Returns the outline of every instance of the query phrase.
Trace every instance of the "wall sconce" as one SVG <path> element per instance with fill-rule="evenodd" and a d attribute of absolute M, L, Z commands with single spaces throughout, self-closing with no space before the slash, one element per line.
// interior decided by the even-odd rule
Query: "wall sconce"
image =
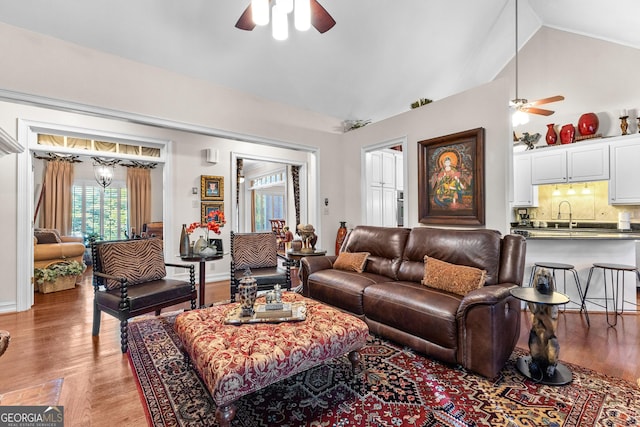
<path fill-rule="evenodd" d="M 581 194 L 586 195 L 591 194 L 591 190 L 588 187 L 586 183 L 585 182 L 584 187 L 581 192 Z"/>
<path fill-rule="evenodd" d="M 575 195 L 576 193 L 572 186 L 572 185 L 571 183 L 567 192 L 568 195 Z"/>
<path fill-rule="evenodd" d="M 557 185 L 556 184 L 555 188 L 552 193 L 552 196 L 560 196 L 561 194 L 560 190 L 559 190 Z"/>
<path fill-rule="evenodd" d="M 115 172 L 115 165 L 121 161 L 117 159 L 110 159 L 112 160 L 97 158 L 99 157 L 91 157 L 94 161 L 93 165 L 94 171 L 94 176 L 98 184 L 104 189 L 110 185 L 113 179 Z"/>

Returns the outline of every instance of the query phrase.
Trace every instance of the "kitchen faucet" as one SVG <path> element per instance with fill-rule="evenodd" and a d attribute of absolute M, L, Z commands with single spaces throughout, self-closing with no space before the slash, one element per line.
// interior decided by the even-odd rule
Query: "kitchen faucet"
<path fill-rule="evenodd" d="M 564 200 L 560 202 L 558 208 L 558 212 L 557 219 L 560 220 L 561 218 L 561 207 L 563 203 L 566 203 L 569 207 L 569 229 L 572 229 L 573 225 L 572 220 L 572 210 L 570 202 L 566 200 Z"/>

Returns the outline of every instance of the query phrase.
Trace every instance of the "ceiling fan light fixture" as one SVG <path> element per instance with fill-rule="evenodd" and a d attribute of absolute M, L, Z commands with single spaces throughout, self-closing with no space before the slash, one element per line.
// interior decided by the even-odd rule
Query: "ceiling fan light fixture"
<path fill-rule="evenodd" d="M 282 41 L 288 39 L 288 21 L 287 14 L 278 2 L 272 8 L 272 16 L 273 20 L 272 25 L 272 35 L 274 39 Z"/>
<path fill-rule="evenodd" d="M 294 4 L 293 0 L 277 0 L 276 3 L 280 9 L 280 10 L 286 14 L 290 14 L 294 9 Z"/>
<path fill-rule="evenodd" d="M 512 115 L 512 126 L 515 127 L 525 124 L 529 122 L 529 115 L 518 108 L 516 108 Z"/>
<path fill-rule="evenodd" d="M 257 25 L 263 26 L 269 24 L 269 0 L 251 0 L 251 4 L 252 16 L 253 22 Z"/>
<path fill-rule="evenodd" d="M 295 0 L 294 17 L 294 22 L 295 28 L 299 31 L 306 31 L 310 29 L 311 25 L 311 7 L 310 0 Z"/>

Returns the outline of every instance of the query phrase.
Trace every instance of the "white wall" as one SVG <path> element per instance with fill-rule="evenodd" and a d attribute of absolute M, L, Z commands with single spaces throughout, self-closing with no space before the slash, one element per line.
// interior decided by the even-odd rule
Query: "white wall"
<path fill-rule="evenodd" d="M 608 136 L 620 135 L 618 112 L 622 108 L 635 111 L 633 117 L 640 116 L 640 85 L 637 80 L 637 71 L 640 67 L 640 50 L 546 27 L 542 27 L 521 50 L 519 56 L 519 96 L 532 100 L 563 94 L 566 100 L 540 106 L 556 111 L 553 115 L 547 117 L 532 115 L 530 123 L 515 128 L 518 135 L 525 132 L 542 134 L 539 144 L 545 144 L 546 123 L 556 123 L 556 131 L 564 124 L 571 123 L 576 126 L 582 113 L 593 112 L 598 115 L 600 122 L 598 133 Z M 515 97 L 515 61 L 511 61 L 497 77 L 509 80 L 510 98 Z M 638 133 L 637 120 L 630 120 L 629 132 Z"/>
<path fill-rule="evenodd" d="M 0 90 L 31 94 L 142 115 L 183 124 L 192 131 L 178 131 L 10 102 L 0 102 L 0 126 L 17 138 L 16 122 L 19 118 L 172 140 L 172 182 L 164 183 L 174 192 L 174 202 L 169 211 L 177 240 L 180 225 L 199 219 L 199 197 L 191 194 L 191 187 L 199 187 L 200 174 L 225 176 L 225 201 L 232 197 L 230 160 L 232 152 L 248 152 L 266 157 L 291 156 L 297 161 L 306 161 L 310 153 L 276 147 L 272 144 L 291 143 L 293 147 L 317 151 L 318 171 L 312 166 L 308 173 L 320 175 L 319 192 L 312 194 L 315 204 L 329 198 L 328 214 L 323 210 L 316 223 L 322 247 L 332 249 L 339 222 L 345 220 L 350 228 L 362 221 L 360 148 L 404 136 L 408 139 L 407 161 L 408 173 L 405 194 L 410 226 L 418 226 L 417 189 L 417 141 L 477 127 L 485 127 L 486 227 L 506 232 L 509 220 L 507 202 L 511 138 L 506 101 L 513 97 L 513 69 L 508 66 L 494 82 L 342 135 L 335 132 L 340 128 L 340 120 L 268 101 L 110 55 L 104 54 L 0 23 L 0 46 L 6 66 L 0 68 Z M 568 97 L 566 101 L 552 105 L 557 112 L 552 118 L 559 123 L 576 122 L 580 114 L 589 111 L 598 113 L 638 107 L 640 86 L 632 79 L 633 71 L 640 68 L 640 54 L 637 50 L 558 31 L 542 28 L 522 51 L 520 59 L 520 95 L 535 99 L 560 93 Z M 15 304 L 16 299 L 17 189 L 21 177 L 17 176 L 17 154 L 0 157 L 0 193 L 3 202 L 0 208 L 0 234 L 4 239 L 5 250 L 0 265 L 4 280 L 0 284 L 0 313 Z M 215 165 L 207 163 L 202 150 L 219 147 L 221 162 Z M 209 274 L 226 274 L 228 262 L 208 263 Z M 542 119 L 522 130 L 543 133 L 547 120 Z M 602 129 L 614 133 L 612 119 Z M 240 142 L 239 138 L 272 145 Z M 228 227 L 222 237 L 228 239 Z"/>
<path fill-rule="evenodd" d="M 508 119 L 508 89 L 503 79 L 444 99 L 353 131 L 346 133 L 344 139 L 344 157 L 350 160 L 350 166 L 346 170 L 345 182 L 349 183 L 344 199 L 345 209 L 345 219 L 349 228 L 362 222 L 363 217 L 361 180 L 364 176 L 359 160 L 362 147 L 378 144 L 392 139 L 407 136 L 408 149 L 405 154 L 408 179 L 404 186 L 405 209 L 408 213 L 408 227 L 420 226 L 418 212 L 418 142 L 423 140 L 480 127 L 485 127 L 485 186 L 486 228 L 496 229 L 504 233 L 508 230 L 507 175 L 511 153 L 510 131 Z"/>

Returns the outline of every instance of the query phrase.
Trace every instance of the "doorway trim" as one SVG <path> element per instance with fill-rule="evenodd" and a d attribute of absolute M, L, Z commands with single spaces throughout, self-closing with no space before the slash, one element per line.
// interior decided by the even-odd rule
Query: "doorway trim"
<path fill-rule="evenodd" d="M 303 176 L 306 182 L 306 194 L 301 194 L 301 206 L 306 206 L 306 216 L 301 213 L 301 222 L 306 222 L 318 224 L 319 214 L 319 204 L 315 202 L 318 200 L 319 188 L 320 180 L 318 174 L 319 168 L 317 164 L 318 158 L 316 151 L 305 150 L 307 160 L 303 163 L 294 160 L 271 157 L 232 151 L 231 154 L 231 187 L 234 191 L 231 201 L 231 207 L 233 215 L 232 228 L 234 232 L 239 232 L 238 202 L 237 204 L 235 190 L 237 187 L 237 159 L 245 159 L 290 165 L 301 166 L 300 176 Z"/>
<path fill-rule="evenodd" d="M 106 153 L 83 150 L 76 150 L 60 147 L 51 147 L 45 148 L 37 143 L 37 135 L 43 133 L 68 135 L 90 139 L 103 139 L 134 143 L 142 143 L 160 148 L 161 156 L 153 161 L 163 164 L 163 220 L 165 227 L 172 229 L 173 224 L 171 211 L 167 207 L 173 205 L 173 189 L 165 184 L 171 181 L 171 151 L 172 141 L 168 140 L 119 133 L 95 129 L 88 129 L 65 125 L 47 123 L 18 118 L 18 140 L 25 149 L 18 157 L 17 173 L 18 177 L 17 214 L 17 251 L 18 255 L 17 270 L 16 297 L 16 311 L 22 311 L 30 309 L 34 302 L 33 273 L 33 231 L 35 226 L 33 218 L 34 214 L 34 192 L 35 186 L 33 168 L 33 152 L 53 151 L 78 154 L 84 156 L 103 155 Z M 165 238 L 165 247 L 174 247 L 174 238 L 168 234 Z M 109 152 L 109 157 L 118 158 L 130 158 L 132 157 Z"/>
<path fill-rule="evenodd" d="M 405 194 L 407 193 L 408 179 L 408 164 L 407 160 L 408 140 L 407 135 L 403 136 L 370 145 L 363 146 L 361 149 L 361 206 L 366 207 L 361 210 L 361 220 L 362 224 L 367 224 L 367 211 L 366 206 L 368 206 L 367 193 L 367 187 L 368 183 L 367 178 L 368 174 L 366 158 L 366 155 L 372 152 L 377 151 L 399 145 L 402 145 L 403 185 Z M 408 210 L 405 203 L 403 215 L 403 224 L 408 224 Z"/>

